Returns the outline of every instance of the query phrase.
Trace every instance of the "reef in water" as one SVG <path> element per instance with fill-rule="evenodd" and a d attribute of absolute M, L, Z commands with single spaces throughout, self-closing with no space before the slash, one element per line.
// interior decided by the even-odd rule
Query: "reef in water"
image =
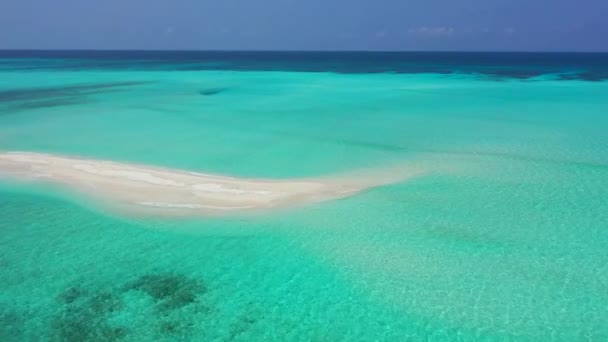
<path fill-rule="evenodd" d="M 199 94 L 205 96 L 210 96 L 219 94 L 226 91 L 228 89 L 226 88 L 207 88 L 199 91 Z"/>
<path fill-rule="evenodd" d="M 23 315 L 0 303 L 0 339 L 3 339 L 3 341 L 11 340 L 19 341 L 23 341 L 23 330 L 25 321 Z"/>
<path fill-rule="evenodd" d="M 52 323 L 52 339 L 63 341 L 116 341 L 128 335 L 128 327 L 113 325 L 108 321 L 108 317 L 119 310 L 123 307 L 123 303 L 120 297 L 115 293 L 103 291 L 95 292 L 89 292 L 85 289 L 75 286 L 67 289 L 57 297 L 57 301 L 63 307 L 59 314 L 54 319 Z"/>
<path fill-rule="evenodd" d="M 141 85 L 149 82 L 114 82 L 112 83 L 82 84 L 80 85 L 71 85 L 52 87 L 28 88 L 6 90 L 0 91 L 0 102 L 38 100 L 66 96 L 86 95 L 93 94 L 100 92 L 108 91 L 114 88 Z"/>
<path fill-rule="evenodd" d="M 146 322 L 155 325 L 151 336 L 160 339 L 186 339 L 192 332 L 194 325 L 210 312 L 202 302 L 206 289 L 201 281 L 180 274 L 161 273 L 157 274 L 145 274 L 119 285 L 101 289 L 89 288 L 78 285 L 68 287 L 56 297 L 56 302 L 59 307 L 58 314 L 52 319 L 50 340 L 67 341 L 115 341 L 137 339 L 141 335 L 132 330 L 142 327 L 133 327 L 129 324 L 120 323 L 120 317 L 145 316 Z M 132 306 L 133 295 L 143 301 L 145 307 Z M 201 307 L 185 312 L 180 310 L 197 304 Z"/>
<path fill-rule="evenodd" d="M 87 103 L 88 101 L 87 96 L 111 92 L 121 88 L 140 85 L 148 83 L 149 82 L 115 82 L 111 83 L 84 84 L 78 85 L 69 85 L 53 87 L 42 87 L 0 90 L 0 113 L 42 108 L 47 108 Z"/>
<path fill-rule="evenodd" d="M 232 324 L 229 335 L 228 340 L 232 340 L 245 333 L 253 327 L 261 316 L 261 314 L 250 308 L 244 312 L 241 316 L 239 316 L 235 323 Z"/>
<path fill-rule="evenodd" d="M 195 302 L 206 290 L 203 284 L 193 279 L 188 278 L 182 275 L 166 274 L 150 274 L 142 276 L 133 282 L 127 285 L 126 290 L 136 290 L 144 292 L 155 300 L 160 310 L 171 310 L 178 309 Z"/>
<path fill-rule="evenodd" d="M 15 112 L 19 111 L 36 109 L 45 108 L 49 108 L 82 104 L 90 102 L 83 97 L 71 97 L 69 98 L 63 98 L 48 100 L 42 100 L 21 102 L 5 106 L 5 110 L 0 112 Z"/>

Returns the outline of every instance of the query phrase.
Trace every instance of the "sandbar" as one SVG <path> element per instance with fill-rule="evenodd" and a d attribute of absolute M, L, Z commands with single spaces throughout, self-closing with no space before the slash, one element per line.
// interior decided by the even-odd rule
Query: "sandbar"
<path fill-rule="evenodd" d="M 0 176 L 16 180 L 55 184 L 104 202 L 112 208 L 131 214 L 150 216 L 202 216 L 299 206 L 348 197 L 370 188 L 399 182 L 423 173 L 422 169 L 415 167 L 391 167 L 332 176 L 296 179 L 253 179 L 210 174 L 145 165 L 81 158 L 30 152 L 0 152 Z"/>

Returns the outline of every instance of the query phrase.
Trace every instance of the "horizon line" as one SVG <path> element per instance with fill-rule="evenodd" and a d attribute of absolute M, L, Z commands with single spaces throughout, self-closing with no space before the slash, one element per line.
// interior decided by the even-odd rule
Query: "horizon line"
<path fill-rule="evenodd" d="M 405 53 L 553 53 L 557 54 L 561 53 L 602 54 L 607 54 L 608 50 L 514 50 L 367 50 L 363 49 L 341 50 L 321 50 L 305 49 L 301 50 L 295 49 L 117 49 L 76 48 L 54 49 L 24 48 L 14 49 L 0 48 L 0 52 L 81 52 L 270 52 L 288 52 L 311 53 Z"/>

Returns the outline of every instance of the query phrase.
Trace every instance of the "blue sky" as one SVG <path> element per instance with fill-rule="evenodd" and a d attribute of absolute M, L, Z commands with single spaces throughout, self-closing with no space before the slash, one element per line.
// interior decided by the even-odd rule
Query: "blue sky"
<path fill-rule="evenodd" d="M 0 49 L 34 48 L 43 49 L 213 49 L 330 50 L 479 50 L 560 51 L 608 51 L 608 0 L 262 0 L 0 0 Z"/>

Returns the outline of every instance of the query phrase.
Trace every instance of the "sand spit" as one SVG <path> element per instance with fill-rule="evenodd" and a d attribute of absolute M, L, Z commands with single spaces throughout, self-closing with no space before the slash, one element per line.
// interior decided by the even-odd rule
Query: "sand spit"
<path fill-rule="evenodd" d="M 304 179 L 246 179 L 149 166 L 25 152 L 0 152 L 0 176 L 26 181 L 44 182 L 63 186 L 103 202 L 112 208 L 137 215 L 154 216 L 204 216 L 265 209 L 297 206 L 347 197 L 369 188 L 399 182 L 422 173 L 422 169 L 412 167 L 408 168 L 400 167 L 366 171 L 339 176 Z"/>

